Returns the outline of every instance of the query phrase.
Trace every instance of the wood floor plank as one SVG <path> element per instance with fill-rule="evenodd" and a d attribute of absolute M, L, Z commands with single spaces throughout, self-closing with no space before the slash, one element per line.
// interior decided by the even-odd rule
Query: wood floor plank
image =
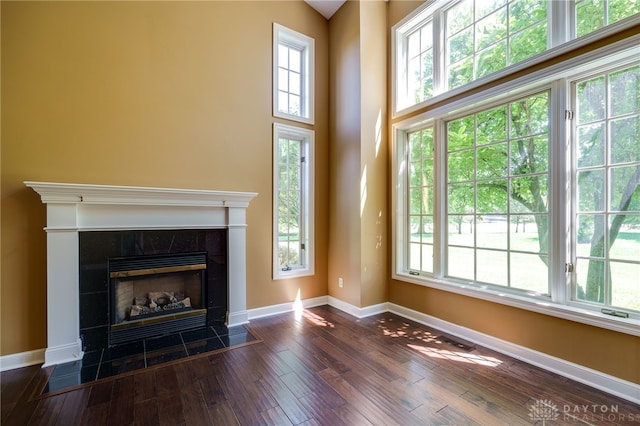
<path fill-rule="evenodd" d="M 134 398 L 136 404 L 156 397 L 157 396 L 156 391 L 155 370 L 143 370 L 139 373 L 134 375 L 134 387 L 135 391 Z"/>
<path fill-rule="evenodd" d="M 229 403 L 225 400 L 213 405 L 208 405 L 209 416 L 213 425 L 223 425 L 227 426 L 238 425 L 240 424 L 238 419 L 235 414 L 233 409 Z"/>
<path fill-rule="evenodd" d="M 165 368 L 157 369 L 154 371 L 155 395 L 158 397 L 162 397 L 174 394 L 176 388 L 179 388 L 180 384 L 178 377 L 178 373 L 176 371 L 175 366 L 168 366 Z"/>
<path fill-rule="evenodd" d="M 290 313 L 253 320 L 249 326 L 262 342 L 180 361 L 92 383 L 64 393 L 39 396 L 39 391 L 51 370 L 34 366 L 0 373 L 2 408 L 0 422 L 3 426 L 56 425 L 244 425 L 292 424 L 309 426 L 372 425 L 522 425 L 542 422 L 530 417 L 531 407 L 542 400 L 556 406 L 558 417 L 552 424 L 565 425 L 587 424 L 612 425 L 636 424 L 640 417 L 639 405 L 474 344 L 460 345 L 439 331 L 387 312 L 358 320 L 332 307 L 321 306 L 305 310 L 301 316 Z M 615 407 L 619 417 L 602 419 L 595 417 L 602 406 Z M 577 412 L 565 412 L 565 407 L 574 407 Z"/>
<path fill-rule="evenodd" d="M 291 372 L 279 377 L 296 398 L 301 398 L 313 393 L 316 389 L 309 381 L 305 380 L 295 372 Z"/>
<path fill-rule="evenodd" d="M 209 417 L 209 410 L 202 394 L 200 383 L 197 380 L 196 382 L 186 385 L 181 386 L 181 409 L 185 423 L 189 425 L 210 424 L 211 420 Z"/>
<path fill-rule="evenodd" d="M 233 379 L 236 383 L 236 388 L 240 388 L 245 395 L 245 398 L 250 402 L 252 409 L 259 413 L 268 410 L 277 406 L 277 403 L 268 390 L 263 386 L 261 368 L 247 361 L 247 352 L 250 352 L 250 348 L 242 348 L 231 352 L 228 357 L 232 361 L 224 366 L 224 375 Z"/>
<path fill-rule="evenodd" d="M 233 371 L 224 366 L 223 374 L 218 377 L 226 398 L 229 402 L 240 424 L 246 425 L 249 424 L 266 424 L 261 414 L 261 410 L 257 409 L 255 402 L 250 398 L 247 390 L 241 381 L 237 380 Z"/>
<path fill-rule="evenodd" d="M 264 365 L 268 366 L 271 372 L 278 376 L 282 376 L 292 372 L 291 367 L 286 364 L 283 360 L 276 355 L 276 353 L 268 349 L 267 345 L 254 345 L 254 350 L 256 354 L 261 357 Z"/>
<path fill-rule="evenodd" d="M 90 425 L 101 426 L 105 426 L 109 424 L 109 413 L 110 401 L 106 401 L 101 403 L 95 404 L 90 407 L 88 405 L 88 409 L 84 411 L 83 415 L 80 421 L 81 424 Z"/>
<path fill-rule="evenodd" d="M 313 392 L 299 399 L 299 401 L 312 416 L 312 419 L 302 424 L 304 424 L 336 425 L 336 426 L 357 424 L 351 422 L 347 422 L 345 418 L 341 415 L 340 408 L 346 405 L 346 401 L 342 399 L 342 404 L 336 405 L 331 401 L 326 401 L 322 392 L 314 393 Z M 365 418 L 358 413 L 357 413 L 361 418 Z M 355 415 L 350 418 L 353 418 L 357 415 Z"/>
<path fill-rule="evenodd" d="M 210 407 L 215 406 L 216 404 L 228 402 L 225 397 L 222 387 L 219 382 L 217 377 L 213 376 L 199 378 L 199 383 L 201 387 L 201 391 L 206 405 Z"/>
<path fill-rule="evenodd" d="M 158 403 L 155 397 L 150 399 L 142 400 L 135 402 L 134 407 L 134 424 L 137 426 L 148 426 L 160 424 L 164 424 L 164 418 L 159 415 L 158 408 Z"/>
<path fill-rule="evenodd" d="M 426 424 L 433 425 L 454 425 L 477 426 L 484 426 L 484 424 L 477 421 L 472 417 L 468 416 L 465 412 L 462 412 L 451 406 L 448 406 L 437 412 L 428 414 L 424 419 Z"/>
<path fill-rule="evenodd" d="M 309 338 L 304 341 L 298 339 L 290 341 L 286 350 L 278 353 L 285 356 L 289 354 L 296 358 L 295 365 L 306 371 L 315 372 L 321 371 L 328 367 L 326 361 L 317 356 L 312 349 L 312 339 L 317 336 L 313 336 L 313 338 Z M 294 359 L 290 357 L 287 363 L 288 363 Z M 288 364 L 296 371 L 294 365 Z"/>
<path fill-rule="evenodd" d="M 109 414 L 110 412 L 109 421 L 111 424 L 126 425 L 132 425 L 135 421 L 135 381 L 133 376 L 125 376 L 115 379 L 113 382 L 112 397 L 110 400 Z"/>
<path fill-rule="evenodd" d="M 295 355 L 288 351 L 285 351 L 278 354 L 292 367 L 294 371 L 282 379 L 287 385 L 296 395 L 314 393 L 322 394 L 327 401 L 331 401 L 331 406 L 337 406 L 342 405 L 345 401 L 322 377 L 321 373 L 317 373 L 305 369 L 303 364 Z"/>
<path fill-rule="evenodd" d="M 367 376 L 358 374 L 356 371 L 350 371 L 342 376 L 351 386 L 375 405 L 381 408 L 389 415 L 396 419 L 401 421 L 401 424 L 415 424 L 415 417 L 409 413 L 421 404 L 412 395 L 406 392 L 399 392 L 392 388 L 391 384 L 382 380 L 376 380 L 376 375 L 371 375 Z"/>
<path fill-rule="evenodd" d="M 5 423 L 8 417 L 16 406 L 18 402 L 25 398 L 24 394 L 29 391 L 28 386 L 32 379 L 40 370 L 39 366 L 34 365 L 18 369 L 2 372 L 2 379 L 0 382 L 0 393 L 2 396 L 1 400 L 0 423 Z"/>
<path fill-rule="evenodd" d="M 477 404 L 462 397 L 466 392 L 460 394 L 451 390 L 452 389 L 441 382 L 429 381 L 425 379 L 415 384 L 423 387 L 425 391 L 434 393 L 450 407 L 466 415 L 482 424 L 504 424 L 502 412 L 495 413 L 495 410 L 487 410 L 487 405 Z M 524 425 L 531 423 L 523 420 L 518 414 L 513 414 L 509 416 L 508 424 L 515 425 Z M 523 411 L 526 408 L 522 407 Z"/>
<path fill-rule="evenodd" d="M 385 398 L 395 404 L 399 404 L 406 407 L 409 411 L 417 407 L 419 404 L 411 395 L 404 392 L 400 389 L 393 389 L 392 381 L 400 377 L 389 370 L 384 368 L 373 359 L 369 357 L 369 353 L 362 353 L 357 358 L 351 354 L 343 353 L 341 350 L 344 346 L 338 346 L 320 338 L 315 338 L 314 343 L 315 347 L 322 351 L 330 352 L 333 358 L 341 360 L 342 364 L 347 363 L 348 369 L 344 373 L 339 370 L 335 370 L 351 383 L 355 383 L 351 380 L 363 378 L 360 382 L 362 387 L 368 389 L 369 385 L 376 389 L 376 394 L 383 394 Z M 378 398 L 378 395 L 372 394 L 372 397 Z"/>
<path fill-rule="evenodd" d="M 477 404 L 485 405 L 489 407 L 493 404 L 499 406 L 502 411 L 506 410 L 513 413 L 522 411 L 522 406 L 530 400 L 530 395 L 521 392 L 509 382 L 505 381 L 503 377 L 499 376 L 498 371 L 494 368 L 481 365 L 475 368 L 468 367 L 465 363 L 461 363 L 458 369 L 449 368 L 445 370 L 441 368 L 430 370 L 435 376 L 440 375 L 445 379 L 451 390 L 461 397 Z M 497 413 L 495 417 L 500 417 Z"/>
<path fill-rule="evenodd" d="M 337 392 L 352 406 L 366 418 L 373 423 L 378 422 L 387 425 L 402 425 L 419 424 L 419 420 L 407 412 L 407 416 L 394 417 L 398 412 L 389 413 L 381 407 L 361 393 L 358 389 L 336 372 L 330 369 L 325 369 L 320 374 L 324 379 Z"/>
<path fill-rule="evenodd" d="M 525 425 L 530 423 L 527 410 L 523 404 L 516 404 L 509 400 L 507 396 L 498 395 L 493 392 L 473 392 L 469 391 L 459 397 L 463 400 L 468 401 L 488 413 L 494 418 L 501 422 L 513 424 L 521 424 Z"/>
<path fill-rule="evenodd" d="M 90 387 L 78 389 L 67 393 L 65 395 L 64 403 L 57 418 L 56 425 L 59 426 L 65 426 L 77 423 L 80 418 L 81 420 L 86 409 L 90 393 Z"/>
<path fill-rule="evenodd" d="M 439 393 L 437 388 L 428 388 L 417 382 L 411 383 L 403 383 L 399 386 L 405 386 L 405 391 L 410 393 L 415 399 L 419 401 L 420 405 L 413 410 L 414 413 L 419 412 L 435 413 L 447 406 L 447 402 L 443 398 L 439 397 Z M 423 418 L 422 414 L 419 418 Z"/>
<path fill-rule="evenodd" d="M 15 401 L 15 403 L 10 403 L 10 411 L 8 411 L 6 418 L 2 422 L 3 425 L 23 425 L 28 423 L 32 417 L 39 401 L 32 399 L 42 387 L 51 370 L 49 369 L 33 368 L 33 366 L 25 368 L 25 376 L 21 378 L 18 376 L 14 376 L 14 381 L 9 386 L 7 391 L 12 393 L 7 394 L 8 399 Z M 6 395 L 3 392 L 2 397 Z"/>
<path fill-rule="evenodd" d="M 294 424 L 298 424 L 307 421 L 312 418 L 305 408 L 287 386 L 281 381 L 279 377 L 273 377 L 266 380 L 261 380 L 260 384 L 271 396 L 276 401 L 277 406 L 288 419 Z"/>
<path fill-rule="evenodd" d="M 294 425 L 285 413 L 280 407 L 275 407 L 261 413 L 264 420 L 268 425 Z M 298 422 L 294 424 L 299 424 Z"/>
<path fill-rule="evenodd" d="M 104 381 L 91 386 L 91 390 L 88 402 L 86 407 L 91 407 L 95 405 L 106 403 L 110 402 L 112 398 L 112 393 L 114 386 L 114 381 Z"/>
<path fill-rule="evenodd" d="M 350 404 L 346 404 L 342 406 L 332 410 L 341 420 L 343 424 L 351 426 L 354 425 L 368 426 L 370 425 L 374 426 L 378 423 L 372 422 L 363 415 L 356 409 Z M 326 424 L 331 424 L 329 423 L 323 423 Z"/>
<path fill-rule="evenodd" d="M 376 351 L 367 352 L 367 361 L 372 368 L 378 372 L 383 370 L 390 381 L 398 380 L 396 379 L 400 378 L 407 382 L 414 382 L 422 379 L 425 376 L 401 363 L 389 355 Z"/>
<path fill-rule="evenodd" d="M 182 397 L 178 398 L 175 394 L 164 394 L 157 397 L 157 411 L 160 424 L 171 425 L 178 425 L 187 424 L 186 422 Z"/>
<path fill-rule="evenodd" d="M 38 404 L 29 422 L 32 425 L 36 425 L 43 426 L 48 425 L 55 426 L 65 401 L 67 394 L 61 394 L 46 398 L 40 399 Z"/>

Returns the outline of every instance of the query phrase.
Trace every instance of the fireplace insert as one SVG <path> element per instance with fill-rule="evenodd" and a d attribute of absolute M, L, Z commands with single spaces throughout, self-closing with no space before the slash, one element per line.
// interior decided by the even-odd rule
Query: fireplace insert
<path fill-rule="evenodd" d="M 194 252 L 162 255 L 117 257 L 108 259 L 109 287 L 109 317 L 108 340 L 110 346 L 126 342 L 207 325 L 206 293 L 207 252 Z"/>

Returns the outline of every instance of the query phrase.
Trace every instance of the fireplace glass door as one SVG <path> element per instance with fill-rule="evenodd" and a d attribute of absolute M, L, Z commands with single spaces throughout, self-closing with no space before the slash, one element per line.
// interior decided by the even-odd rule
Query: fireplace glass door
<path fill-rule="evenodd" d="M 109 346 L 117 344 L 206 325 L 205 286 L 206 280 L 207 254 L 203 252 L 153 256 L 138 256 L 114 258 L 109 259 L 110 324 L 109 329 Z"/>

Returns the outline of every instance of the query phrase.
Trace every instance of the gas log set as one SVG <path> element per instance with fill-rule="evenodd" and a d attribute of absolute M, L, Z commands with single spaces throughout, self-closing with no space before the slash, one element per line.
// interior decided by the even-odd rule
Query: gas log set
<path fill-rule="evenodd" d="M 131 320 L 164 313 L 168 311 L 181 310 L 185 310 L 185 308 L 191 308 L 191 301 L 190 297 L 184 297 L 184 294 L 177 292 L 150 292 L 147 297 L 135 297 L 133 306 L 131 306 L 129 315 Z"/>

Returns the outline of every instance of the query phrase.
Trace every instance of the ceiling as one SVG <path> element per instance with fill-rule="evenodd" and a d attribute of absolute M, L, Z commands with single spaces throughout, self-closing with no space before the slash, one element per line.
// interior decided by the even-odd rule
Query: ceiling
<path fill-rule="evenodd" d="M 303 0 L 308 4 L 316 10 L 321 14 L 328 20 L 329 20 L 334 13 L 344 4 L 346 0 Z"/>

